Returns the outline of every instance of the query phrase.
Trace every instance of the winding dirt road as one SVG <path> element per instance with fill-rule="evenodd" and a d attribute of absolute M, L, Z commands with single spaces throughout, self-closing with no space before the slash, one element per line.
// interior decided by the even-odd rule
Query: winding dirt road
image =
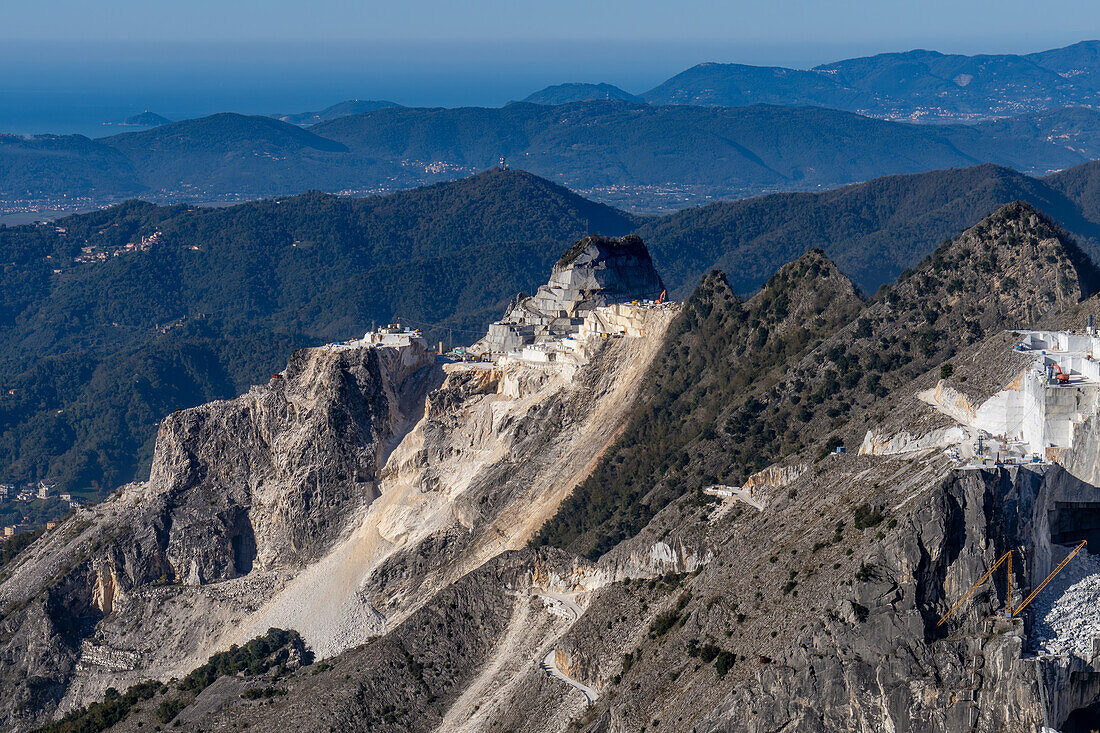
<path fill-rule="evenodd" d="M 575 594 L 547 592 L 533 593 L 547 601 L 547 611 L 567 618 L 571 624 L 577 621 L 584 611 L 575 599 Z M 558 666 L 556 658 L 556 650 L 551 648 L 541 663 L 541 667 L 548 675 L 560 680 L 580 691 L 585 695 L 588 704 L 594 703 L 599 697 L 598 691 L 571 678 Z"/>

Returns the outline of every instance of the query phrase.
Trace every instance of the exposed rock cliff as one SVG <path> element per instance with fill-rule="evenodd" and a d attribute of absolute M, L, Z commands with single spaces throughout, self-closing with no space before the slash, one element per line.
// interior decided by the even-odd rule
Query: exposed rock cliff
<path fill-rule="evenodd" d="M 788 404 L 806 406 L 799 424 L 813 468 L 783 487 L 761 487 L 765 510 L 730 504 L 715 511 L 690 495 L 677 498 L 626 545 L 671 537 L 714 553 L 697 575 L 637 586 L 633 583 L 608 586 L 594 594 L 581 618 L 559 642 L 584 682 L 606 692 L 583 719 L 592 730 L 621 732 L 652 728 L 767 731 L 1032 731 L 1047 718 L 1054 727 L 1096 700 L 1098 679 L 1093 660 L 1063 656 L 1031 661 L 1031 621 L 989 626 L 981 621 L 1004 606 L 1006 583 L 1003 574 L 954 621 L 938 629 L 935 620 L 1010 547 L 1018 550 L 1014 603 L 1046 576 L 1065 541 L 1076 525 L 1066 517 L 1100 495 L 1061 468 L 960 470 L 930 439 L 951 424 L 915 396 L 926 389 L 954 406 L 963 402 L 948 394 L 984 399 L 1009 383 L 1020 369 L 1010 337 L 999 332 L 1063 310 L 1089 289 L 1089 270 L 1077 271 L 1075 247 L 1027 207 L 1009 207 L 967 233 L 865 308 L 851 323 L 787 369 L 743 418 L 745 435 L 783 426 Z M 924 438 L 890 442 L 866 453 L 906 452 L 898 457 L 823 454 L 826 437 L 855 446 L 866 434 L 900 436 L 904 428 Z M 947 358 L 955 365 L 950 383 L 934 391 Z M 641 605 L 642 619 L 624 622 L 624 610 Z M 1082 475 L 1092 474 L 1067 455 L 1067 465 Z M 1091 427 L 1085 423 L 1079 447 L 1087 446 Z M 521 704 L 537 708 L 534 694 Z"/>
<path fill-rule="evenodd" d="M 162 422 L 149 483 L 128 486 L 96 508 L 83 510 L 38 541 L 0 586 L 3 613 L 0 642 L 12 665 L 3 667 L 4 715 L 8 725 L 36 720 L 65 694 L 73 701 L 81 698 L 86 683 L 93 692 L 107 685 L 102 672 L 119 674 L 121 680 L 152 676 L 206 657 L 206 644 L 217 638 L 240 604 L 214 590 L 186 593 L 180 584 L 198 586 L 234 578 L 277 577 L 279 572 L 293 572 L 322 556 L 359 510 L 376 498 L 379 467 L 426 389 L 434 358 L 420 343 L 405 348 L 335 347 L 296 351 L 285 372 L 237 399 L 174 413 Z M 102 644 L 135 661 L 132 665 L 100 664 Z M 91 633 L 98 641 L 93 654 L 79 642 Z M 9 674 L 22 667 L 27 677 Z M 70 685 L 74 671 L 81 680 Z"/>
<path fill-rule="evenodd" d="M 563 254 L 553 267 L 549 282 L 539 288 L 534 296 L 519 295 L 501 320 L 490 325 L 487 335 L 472 348 L 477 353 L 504 354 L 531 343 L 551 337 L 566 335 L 576 330 L 587 315 L 597 307 L 638 300 L 657 299 L 664 290 L 664 286 L 654 267 L 648 251 L 639 236 L 629 235 L 620 239 L 595 236 L 585 237 Z"/>
<path fill-rule="evenodd" d="M 183 675 L 218 650 L 247 641 L 272 627 L 297 629 L 322 659 L 396 628 L 438 592 L 504 551 L 522 548 L 620 431 L 676 309 L 652 308 L 635 313 L 639 335 L 613 339 L 591 338 L 584 361 L 567 371 L 514 364 L 439 364 L 419 341 L 400 347 L 372 347 L 365 341 L 296 352 L 285 372 L 240 398 L 170 415 L 161 426 L 151 478 L 67 522 L 36 545 L 0 588 L 6 608 L 4 650 L 11 659 L 32 659 L 44 639 L 51 644 L 32 665 L 32 678 L 7 677 L 6 722 L 19 728 L 98 697 L 108 685 L 121 689 L 140 680 Z M 574 283 L 627 295 L 638 250 L 629 241 L 593 265 L 589 282 Z"/>

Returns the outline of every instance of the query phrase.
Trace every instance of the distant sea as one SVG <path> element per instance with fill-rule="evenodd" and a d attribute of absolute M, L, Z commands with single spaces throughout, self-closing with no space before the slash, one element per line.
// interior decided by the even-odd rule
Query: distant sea
<path fill-rule="evenodd" d="M 21 135 L 48 134 L 78 134 L 96 138 L 145 128 L 120 124 L 129 117 L 149 109 L 171 120 L 187 119 L 223 111 L 232 111 L 247 114 L 263 114 L 304 111 L 327 106 L 337 100 L 326 97 L 321 101 L 308 89 L 287 89 L 275 100 L 252 93 L 246 88 L 238 90 L 228 97 L 218 94 L 166 92 L 162 90 L 135 88 L 128 90 L 61 90 L 45 92 L 21 90 L 0 90 L 0 133 L 12 133 Z"/>
<path fill-rule="evenodd" d="M 548 85 L 569 82 L 609 82 L 637 95 L 702 60 L 807 66 L 878 49 L 871 46 L 821 46 L 757 47 L 714 42 L 571 41 L 533 42 L 495 39 L 463 42 L 389 42 L 316 44 L 274 43 L 102 43 L 0 41 L 0 133 L 33 134 L 78 134 L 99 137 L 134 129 L 106 124 L 149 110 L 174 120 L 227 111 L 251 114 L 293 113 L 316 110 L 347 99 L 385 99 L 409 106 L 499 106 L 523 98 Z"/>

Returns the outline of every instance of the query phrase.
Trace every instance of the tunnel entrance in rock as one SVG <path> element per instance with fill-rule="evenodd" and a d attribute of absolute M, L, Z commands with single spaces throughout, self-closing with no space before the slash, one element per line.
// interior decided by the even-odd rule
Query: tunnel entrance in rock
<path fill-rule="evenodd" d="M 239 575 L 245 575 L 252 570 L 257 551 L 254 531 L 247 513 L 243 511 L 234 524 L 231 537 L 231 545 L 234 571 Z"/>
<path fill-rule="evenodd" d="M 1055 502 L 1053 508 L 1049 510 L 1048 519 L 1051 543 L 1066 546 L 1073 546 L 1084 540 L 1088 540 L 1087 549 L 1089 553 L 1100 555 L 1100 502 Z"/>
<path fill-rule="evenodd" d="M 1089 707 L 1076 709 L 1071 713 L 1061 727 L 1062 733 L 1094 733 L 1100 730 L 1100 703 L 1095 703 Z"/>

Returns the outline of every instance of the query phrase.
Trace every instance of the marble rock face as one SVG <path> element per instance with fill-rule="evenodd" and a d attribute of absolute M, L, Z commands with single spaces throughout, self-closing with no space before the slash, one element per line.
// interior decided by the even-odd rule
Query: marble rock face
<path fill-rule="evenodd" d="M 582 239 L 562 255 L 554 266 L 548 283 L 540 287 L 534 296 L 518 296 L 501 320 L 490 325 L 487 335 L 475 346 L 481 353 L 502 354 L 543 339 L 567 335 L 578 330 L 586 315 L 598 307 L 638 300 L 657 299 L 665 288 L 640 237 L 629 235 L 620 239 L 594 236 Z"/>

